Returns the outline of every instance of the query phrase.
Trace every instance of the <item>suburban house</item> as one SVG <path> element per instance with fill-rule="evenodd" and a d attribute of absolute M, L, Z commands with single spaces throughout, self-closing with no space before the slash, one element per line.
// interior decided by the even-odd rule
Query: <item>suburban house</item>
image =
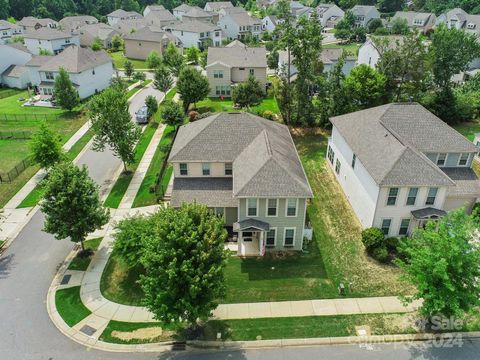
<path fill-rule="evenodd" d="M 441 23 L 445 23 L 448 28 L 453 28 L 462 29 L 467 32 L 472 33 L 479 37 L 480 37 L 480 15 L 471 15 L 467 13 L 462 9 L 459 8 L 455 8 L 437 17 L 436 25 Z"/>
<path fill-rule="evenodd" d="M 330 72 L 338 62 L 341 56 L 342 56 L 343 50 L 339 48 L 323 48 L 320 55 L 320 59 L 323 64 L 323 69 L 324 73 Z M 287 71 L 288 61 L 288 54 L 286 50 L 282 50 L 277 53 L 279 54 L 278 69 L 281 71 L 282 75 L 286 77 L 288 73 Z M 345 61 L 341 71 L 346 75 L 349 75 L 351 71 L 355 66 L 356 62 L 356 58 L 349 55 L 345 57 Z M 290 58 L 290 72 L 291 80 L 295 80 L 298 71 L 294 63 L 294 57 L 291 53 Z"/>
<path fill-rule="evenodd" d="M 277 5 L 278 1 L 279 0 L 256 0 L 256 4 L 257 8 L 264 9 L 268 9 L 266 8 L 271 7 Z"/>
<path fill-rule="evenodd" d="M 33 31 L 37 30 L 41 28 L 49 28 L 53 29 L 57 28 L 58 24 L 57 22 L 49 18 L 39 19 L 35 17 L 30 16 L 22 18 L 20 21 L 19 20 L 16 24 L 21 27 L 22 27 L 23 31 Z"/>
<path fill-rule="evenodd" d="M 28 70 L 24 65 L 32 59 L 32 55 L 24 45 L 17 43 L 9 44 L 0 45 L 0 63 L 0 84 L 8 87 L 21 89 L 26 88 L 29 81 Z"/>
<path fill-rule="evenodd" d="M 194 6 L 189 10 L 181 16 L 181 20 L 184 21 L 194 20 L 199 21 L 216 24 L 218 22 L 219 18 L 219 14 L 215 12 L 208 12 L 202 9 L 197 6 Z"/>
<path fill-rule="evenodd" d="M 101 41 L 103 48 L 110 48 L 112 45 L 112 40 L 115 35 L 121 35 L 121 33 L 108 24 L 100 23 L 94 24 L 88 24 L 81 27 L 77 30 L 80 37 L 80 42 L 81 46 L 91 46 L 91 45 L 95 39 L 99 39 Z"/>
<path fill-rule="evenodd" d="M 122 9 L 117 9 L 107 15 L 107 20 L 109 25 L 113 26 L 114 25 L 120 21 L 127 20 L 134 20 L 142 18 L 142 15 L 134 11 L 126 11 Z"/>
<path fill-rule="evenodd" d="M 23 29 L 23 28 L 17 25 L 4 20 L 0 20 L 0 44 L 4 44 L 8 42 L 13 36 L 17 36 L 22 35 Z"/>
<path fill-rule="evenodd" d="M 97 24 L 99 23 L 97 19 L 95 17 L 87 15 L 81 15 L 79 16 L 71 16 L 65 17 L 59 21 L 59 27 L 63 30 L 67 32 L 74 32 L 80 28 L 86 25 Z"/>
<path fill-rule="evenodd" d="M 214 214 L 223 217 L 231 238 L 238 242 L 238 255 L 243 256 L 262 256 L 268 251 L 302 250 L 307 202 L 313 195 L 287 126 L 247 113 L 221 113 L 181 126 L 175 140 L 168 160 L 173 166 L 174 171 L 172 196 L 170 206 L 177 208 L 183 203 L 197 203 L 207 205 Z"/>
<path fill-rule="evenodd" d="M 30 83 L 34 86 L 35 91 L 39 94 L 48 96 L 53 95 L 54 84 L 60 68 L 64 68 L 68 72 L 70 79 L 77 89 L 81 100 L 88 97 L 107 88 L 113 75 L 113 66 L 111 57 L 103 50 L 95 51 L 89 48 L 83 48 L 79 46 L 69 46 L 62 52 L 55 56 L 41 56 L 32 58 L 32 60 L 25 65 L 29 68 Z"/>
<path fill-rule="evenodd" d="M 210 97 L 231 97 L 231 87 L 238 83 L 246 81 L 250 75 L 254 76 L 265 90 L 267 79 L 267 70 L 266 51 L 265 47 L 249 47 L 236 40 L 224 47 L 212 47 L 208 48 L 206 71 L 208 80 L 210 85 Z"/>
<path fill-rule="evenodd" d="M 344 11 L 336 5 L 328 3 L 330 4 L 319 4 L 315 9 L 316 13 L 317 12 L 320 23 L 323 28 L 333 28 L 336 23 L 342 18 L 344 17 Z"/>
<path fill-rule="evenodd" d="M 174 43 L 178 48 L 182 48 L 182 43 L 176 36 L 155 26 L 148 26 L 124 36 L 125 46 L 125 56 L 128 58 L 145 60 L 152 51 L 155 51 L 162 55 L 164 51 L 170 43 Z"/>
<path fill-rule="evenodd" d="M 409 28 L 417 30 L 425 34 L 433 28 L 435 24 L 436 18 L 435 14 L 431 13 L 419 12 L 415 12 L 411 11 L 407 12 L 401 11 L 397 11 L 391 20 L 390 24 L 397 19 L 404 19 L 407 21 Z"/>
<path fill-rule="evenodd" d="M 57 54 L 62 51 L 67 47 L 73 45 L 79 46 L 80 44 L 79 36 L 72 33 L 46 27 L 44 27 L 34 31 L 28 31 L 23 34 L 24 38 L 24 44 L 32 54 L 38 55 L 42 49 L 52 54 Z"/>
<path fill-rule="evenodd" d="M 366 27 L 371 20 L 376 19 L 380 19 L 380 15 L 379 11 L 374 7 L 376 6 L 362 5 L 355 5 L 350 11 L 352 12 L 355 18 L 355 26 L 360 27 Z"/>
<path fill-rule="evenodd" d="M 145 18 L 141 18 L 139 19 L 129 20 L 125 20 L 117 22 L 116 24 L 112 26 L 114 29 L 120 33 L 125 36 L 137 31 L 143 28 L 148 26 L 148 24 Z"/>
<path fill-rule="evenodd" d="M 384 37 L 378 36 L 380 37 L 368 38 L 367 40 L 359 49 L 357 63 L 358 65 L 363 64 L 369 65 L 370 67 L 375 68 L 382 55 L 382 47 L 378 46 L 378 42 L 384 39 L 388 40 L 385 46 L 389 49 L 394 49 L 398 46 L 402 44 L 405 38 L 402 36 L 392 36 Z"/>
<path fill-rule="evenodd" d="M 164 30 L 171 33 L 179 39 L 185 48 L 195 47 L 200 49 L 204 49 L 214 45 L 216 47 L 221 46 L 222 40 L 222 32 L 219 26 L 204 22 L 193 20 L 188 21 L 180 22 L 178 21 L 173 24 L 165 26 Z"/>
<path fill-rule="evenodd" d="M 270 33 L 274 31 L 275 30 L 279 20 L 278 20 L 277 16 L 273 15 L 266 15 L 262 20 L 262 30 L 270 32 Z"/>
<path fill-rule="evenodd" d="M 160 11 L 165 10 L 165 7 L 162 5 L 147 5 L 144 10 L 143 12 L 143 16 L 145 17 L 150 13 L 154 11 Z"/>
<path fill-rule="evenodd" d="M 229 39 L 238 39 L 242 40 L 247 34 L 251 34 L 252 37 L 259 39 L 262 31 L 262 22 L 261 20 L 251 16 L 242 8 L 230 8 L 228 9 L 224 9 L 221 11 L 225 11 L 225 15 L 219 18 L 218 24 Z"/>
<path fill-rule="evenodd" d="M 307 19 L 314 10 L 312 7 L 306 6 L 301 3 L 298 1 L 291 1 L 290 4 L 290 8 L 292 15 L 298 19 L 299 18 L 303 16 L 307 17 Z"/>
<path fill-rule="evenodd" d="M 155 26 L 162 27 L 177 21 L 177 18 L 169 11 L 163 8 L 163 6 L 149 6 L 145 9 L 144 13 L 145 19 L 146 24 Z M 148 12 L 147 8 L 149 8 Z"/>
<path fill-rule="evenodd" d="M 207 2 L 204 7 L 204 10 L 208 12 L 211 12 L 220 13 L 220 10 L 225 9 L 232 8 L 235 6 L 229 1 L 216 1 L 212 2 Z"/>
<path fill-rule="evenodd" d="M 400 236 L 407 235 L 415 228 L 424 225 L 426 221 L 438 219 L 451 210 L 465 206 L 467 213 L 471 210 L 480 195 L 480 182 L 471 167 L 473 159 L 478 150 L 474 145 L 459 133 L 433 114 L 417 103 L 393 103 L 331 118 L 332 134 L 328 142 L 327 161 L 364 229 L 373 226 L 383 229 L 385 236 Z"/>

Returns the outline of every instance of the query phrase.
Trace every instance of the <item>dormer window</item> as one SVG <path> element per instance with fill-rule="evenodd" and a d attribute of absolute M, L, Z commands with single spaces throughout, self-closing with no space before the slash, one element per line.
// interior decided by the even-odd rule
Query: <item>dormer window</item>
<path fill-rule="evenodd" d="M 436 164 L 440 167 L 445 166 L 447 155 L 446 153 L 440 153 L 439 155 L 438 153 Z"/>

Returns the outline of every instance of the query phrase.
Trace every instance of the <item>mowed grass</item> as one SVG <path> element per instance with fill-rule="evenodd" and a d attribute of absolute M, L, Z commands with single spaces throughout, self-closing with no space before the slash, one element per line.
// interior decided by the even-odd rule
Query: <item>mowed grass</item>
<path fill-rule="evenodd" d="M 314 194 L 314 197 L 307 209 L 308 215 L 314 231 L 314 237 L 324 261 L 327 277 L 332 280 L 335 287 L 342 283 L 348 288 L 351 283 L 351 289 L 347 292 L 347 296 L 356 297 L 405 295 L 414 293 L 412 285 L 400 280 L 401 270 L 392 265 L 383 265 L 368 257 L 361 241 L 361 225 L 346 198 L 342 190 L 325 161 L 328 134 L 320 130 L 295 130 L 293 134 L 295 143 Z"/>
<path fill-rule="evenodd" d="M 145 61 L 143 60 L 132 59 L 126 58 L 123 52 L 124 51 L 119 51 L 115 52 L 111 52 L 110 55 L 112 57 L 115 68 L 119 69 L 123 69 L 125 61 L 130 61 L 135 69 L 146 69 L 148 68 Z"/>
<path fill-rule="evenodd" d="M 57 310 L 65 322 L 71 327 L 72 327 L 91 314 L 91 313 L 83 304 L 80 297 L 80 286 L 70 287 L 72 288 L 61 289 L 57 290 L 55 294 L 55 301 Z"/>
<path fill-rule="evenodd" d="M 25 157 L 30 153 L 29 144 L 29 140 L 18 139 L 16 140 L 0 140 L 0 173 L 8 172 L 22 160 L 21 154 Z"/>
<path fill-rule="evenodd" d="M 358 51 L 360 47 L 363 44 L 358 43 L 354 43 L 342 44 L 339 43 L 335 44 L 326 44 L 321 46 L 326 49 L 331 48 L 339 48 L 347 51 L 351 56 L 358 57 Z"/>
<path fill-rule="evenodd" d="M 68 270 L 86 271 L 92 259 L 94 254 L 98 248 L 103 238 L 99 237 L 101 238 L 97 238 L 85 241 L 84 244 L 85 250 L 91 250 L 88 256 L 79 252 L 73 259 L 68 266 Z"/>
<path fill-rule="evenodd" d="M 252 107 L 248 109 L 240 109 L 234 108 L 231 98 L 219 99 L 221 98 L 208 98 L 197 103 L 196 106 L 196 110 L 201 113 L 208 112 L 218 112 L 241 111 L 246 111 L 250 112 L 254 114 L 262 113 L 266 111 L 270 111 L 275 114 L 279 115 L 280 113 L 277 102 L 274 96 L 268 96 L 258 105 Z"/>
<path fill-rule="evenodd" d="M 162 323 L 153 322 L 143 323 L 135 323 L 123 322 L 111 320 L 101 335 L 99 340 L 110 343 L 123 344 L 139 344 L 160 342 L 176 340 L 178 338 L 177 331 L 180 326 L 174 323 L 166 325 Z M 145 336 L 144 338 L 139 337 L 135 337 L 135 333 L 136 333 L 154 328 L 162 328 L 162 334 L 151 338 Z M 124 338 L 119 338 L 122 334 Z"/>
<path fill-rule="evenodd" d="M 456 130 L 466 137 L 469 141 L 473 141 L 476 133 L 480 133 L 480 118 L 475 121 L 457 124 L 453 126 Z"/>

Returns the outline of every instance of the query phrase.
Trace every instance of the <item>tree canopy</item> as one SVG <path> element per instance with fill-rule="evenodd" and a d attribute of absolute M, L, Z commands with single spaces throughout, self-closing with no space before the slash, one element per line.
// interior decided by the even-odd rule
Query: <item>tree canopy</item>
<path fill-rule="evenodd" d="M 233 87 L 232 92 L 232 101 L 238 105 L 242 108 L 246 108 L 260 104 L 264 96 L 264 90 L 259 81 L 252 75 L 248 77 L 247 81 L 239 84 Z"/>
<path fill-rule="evenodd" d="M 210 90 L 208 79 L 199 71 L 192 67 L 186 65 L 180 72 L 177 82 L 177 88 L 183 102 L 185 110 L 188 110 L 190 104 L 194 104 L 199 101 L 205 98 L 208 94 Z"/>
<path fill-rule="evenodd" d="M 32 154 L 33 160 L 41 166 L 42 168 L 47 169 L 62 161 L 64 157 L 60 135 L 51 130 L 45 122 L 41 122 L 39 129 L 33 136 L 30 143 L 30 147 Z"/>
<path fill-rule="evenodd" d="M 59 74 L 55 78 L 54 89 L 55 101 L 60 107 L 64 109 L 71 110 L 78 105 L 80 101 L 78 92 L 71 81 L 68 72 L 63 68 L 59 68 Z"/>

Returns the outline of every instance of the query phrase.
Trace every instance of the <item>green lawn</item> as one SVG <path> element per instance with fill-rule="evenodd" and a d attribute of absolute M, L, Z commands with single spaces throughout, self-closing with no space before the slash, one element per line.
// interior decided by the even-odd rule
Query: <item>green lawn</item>
<path fill-rule="evenodd" d="M 56 307 L 60 315 L 67 324 L 72 327 L 91 314 L 91 313 L 83 304 L 80 297 L 80 286 L 76 286 L 74 287 L 57 290 L 55 294 L 55 299 Z"/>
<path fill-rule="evenodd" d="M 327 48 L 325 49 L 332 48 L 339 48 L 343 49 L 347 51 L 352 55 L 356 57 L 358 57 L 358 51 L 362 43 L 350 43 L 348 44 L 329 44 L 323 45 L 323 48 Z"/>
<path fill-rule="evenodd" d="M 96 250 L 97 250 L 103 238 L 96 238 L 84 242 L 85 249 L 93 251 L 87 256 L 84 254 L 78 253 L 68 266 L 68 270 L 73 270 L 86 271 Z"/>
<path fill-rule="evenodd" d="M 130 59 L 125 57 L 123 51 L 118 51 L 116 52 L 111 52 L 110 55 L 112 57 L 115 68 L 119 69 L 123 69 L 125 61 L 128 60 L 132 62 L 134 69 L 147 69 L 146 61 L 142 60 Z"/>
<path fill-rule="evenodd" d="M 20 162 L 23 158 L 27 157 L 30 152 L 29 145 L 29 140 L 18 139 L 16 140 L 0 140 L 0 173 L 9 171 Z"/>
<path fill-rule="evenodd" d="M 111 320 L 99 338 L 99 340 L 110 343 L 123 344 L 139 344 L 159 342 L 177 340 L 176 330 L 180 327 L 176 324 L 165 325 L 161 323 L 150 322 L 146 323 L 132 323 L 115 321 Z M 157 328 L 162 327 L 162 334 L 152 338 L 135 338 L 132 333 L 141 329 Z M 118 338 L 119 334 L 130 336 L 132 336 L 132 338 L 128 340 L 124 338 Z"/>
<path fill-rule="evenodd" d="M 476 133 L 480 133 L 480 118 L 476 121 L 458 124 L 453 126 L 456 130 L 466 137 L 468 140 L 472 141 L 474 140 L 474 136 Z"/>
<path fill-rule="evenodd" d="M 229 98 L 225 98 L 223 101 L 219 98 L 208 98 L 201 101 L 196 104 L 197 111 L 201 113 L 210 112 L 220 112 L 237 111 L 241 111 L 238 109 L 234 109 L 232 100 Z M 264 99 L 260 105 L 248 109 L 248 111 L 255 114 L 262 113 L 267 110 L 271 111 L 276 114 L 280 114 L 280 112 L 276 100 L 274 96 L 269 96 Z"/>

